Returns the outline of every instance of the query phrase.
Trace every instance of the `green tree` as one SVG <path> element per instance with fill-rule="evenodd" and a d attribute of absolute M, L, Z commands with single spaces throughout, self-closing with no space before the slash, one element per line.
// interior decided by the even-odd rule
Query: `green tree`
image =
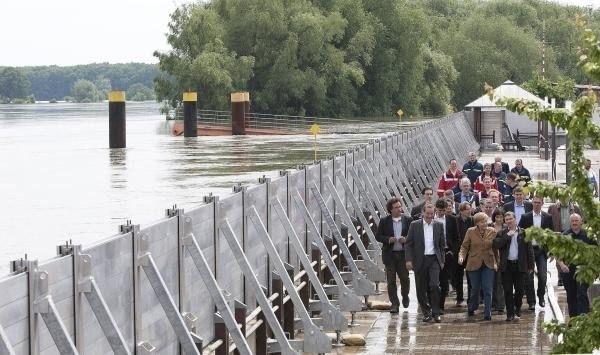
<path fill-rule="evenodd" d="M 8 67 L 0 70 L 0 97 L 7 98 L 10 102 L 10 100 L 19 98 L 24 100 L 30 93 L 30 83 L 27 78 L 20 69 L 16 68 Z"/>
<path fill-rule="evenodd" d="M 564 102 L 567 100 L 571 100 L 575 98 L 574 90 L 575 88 L 575 81 L 571 79 L 560 79 L 553 82 L 543 77 L 539 74 L 535 73 L 531 79 L 523 83 L 523 88 L 542 98 L 546 97 L 557 99 L 557 107 L 564 107 Z"/>
<path fill-rule="evenodd" d="M 112 87 L 110 79 L 107 78 L 102 75 L 99 75 L 94 82 L 94 84 L 98 90 L 98 94 L 100 99 L 105 99 L 108 97 L 108 93 L 111 91 Z"/>
<path fill-rule="evenodd" d="M 94 83 L 88 80 L 80 79 L 75 82 L 71 91 L 71 95 L 76 103 L 84 103 L 97 102 L 101 100 L 99 93 Z"/>
<path fill-rule="evenodd" d="M 127 99 L 133 101 L 145 101 L 154 100 L 155 98 L 153 90 L 142 84 L 136 83 L 129 87 L 127 91 Z"/>
<path fill-rule="evenodd" d="M 585 162 L 584 147 L 589 141 L 596 149 L 600 148 L 600 128 L 592 120 L 592 114 L 597 102 L 596 96 L 591 90 L 574 103 L 573 113 L 558 109 L 547 109 L 526 100 L 505 99 L 496 101 L 511 111 L 526 115 L 536 121 L 546 120 L 557 127 L 566 130 L 569 137 L 570 161 L 572 169 L 571 185 L 564 187 L 554 184 L 538 183 L 533 187 L 534 193 L 563 201 L 573 200 L 579 204 L 586 218 L 584 228 L 589 238 L 597 242 L 600 242 L 600 203 L 590 192 L 586 173 L 583 167 Z M 548 230 L 533 227 L 526 230 L 526 238 L 530 240 L 535 239 L 538 243 L 547 248 L 552 255 L 568 264 L 577 264 L 576 279 L 581 283 L 592 284 L 600 274 L 600 245 L 589 245 Z M 546 328 L 553 334 L 563 336 L 563 342 L 556 345 L 553 351 L 557 353 L 589 353 L 600 347 L 600 298 L 596 298 L 593 302 L 590 312 L 571 318 L 567 324 L 550 323 Z M 600 41 L 596 33 L 589 29 L 585 29 L 582 36 L 579 63 L 583 72 L 596 82 L 600 80 Z M 583 28 L 586 24 L 584 20 L 578 19 L 579 26 Z M 488 93 L 493 97 L 493 90 Z"/>

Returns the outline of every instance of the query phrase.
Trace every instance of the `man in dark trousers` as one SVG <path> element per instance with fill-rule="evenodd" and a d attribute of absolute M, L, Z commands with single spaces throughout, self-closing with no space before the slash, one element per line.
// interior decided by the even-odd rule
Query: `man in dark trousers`
<path fill-rule="evenodd" d="M 458 238 L 457 243 L 451 245 L 452 253 L 454 257 L 454 270 L 453 281 L 456 292 L 456 306 L 463 306 L 464 298 L 463 283 L 465 272 L 465 268 L 463 264 L 458 264 L 458 255 L 467 230 L 472 227 L 474 227 L 474 222 L 472 216 L 472 206 L 467 202 L 459 204 L 459 214 L 457 218 L 457 228 Z M 471 292 L 471 286 L 469 278 L 467 277 L 468 290 L 467 295 L 467 302 Z"/>
<path fill-rule="evenodd" d="M 519 223 L 519 227 L 526 229 L 533 226 L 540 228 L 552 230 L 553 226 L 552 216 L 542 210 L 543 200 L 542 196 L 535 196 L 532 203 L 533 207 L 532 211 L 522 215 Z M 535 262 L 537 270 L 538 284 L 537 293 L 540 307 L 545 307 L 545 292 L 547 276 L 547 251 L 543 248 L 539 246 L 534 239 L 532 242 L 534 253 Z M 536 302 L 534 288 L 534 276 L 531 272 L 527 277 L 525 283 L 525 287 L 527 299 L 529 306 L 529 310 L 535 310 Z"/>
<path fill-rule="evenodd" d="M 412 220 L 411 218 L 403 214 L 401 202 L 398 198 L 394 197 L 387 201 L 386 205 L 389 215 L 381 219 L 375 236 L 377 241 L 382 242 L 382 259 L 385 266 L 388 293 L 389 299 L 392 305 L 390 313 L 399 313 L 399 302 L 396 281 L 396 275 L 399 277 L 402 297 L 402 304 L 404 308 L 408 308 L 409 304 L 409 296 L 410 284 L 409 273 L 406 268 L 405 251 L 405 244 L 409 226 Z"/>
<path fill-rule="evenodd" d="M 533 211 L 533 206 L 531 202 L 525 200 L 524 190 L 518 186 L 513 189 L 513 201 L 504 204 L 503 208 L 505 212 L 511 212 L 515 213 L 515 217 L 517 221 L 517 224 L 519 224 L 522 215 L 529 212 Z"/>
<path fill-rule="evenodd" d="M 499 266 L 499 270 L 501 273 L 507 312 L 506 322 L 521 318 L 521 309 L 525 278 L 528 273 L 532 273 L 534 266 L 534 252 L 531 243 L 525 241 L 525 232 L 518 226 L 513 212 L 507 212 L 505 215 L 506 228 L 497 235 L 493 241 L 493 247 L 499 250 L 500 257 Z"/>
<path fill-rule="evenodd" d="M 588 296 L 588 285 L 578 282 L 575 277 L 575 273 L 577 269 L 577 264 L 566 265 L 564 262 L 557 260 L 557 264 L 561 271 L 565 290 L 566 291 L 569 316 L 572 318 L 584 313 L 588 313 L 590 308 L 590 304 Z M 570 216 L 570 228 L 566 230 L 563 234 L 567 237 L 577 240 L 590 245 L 597 245 L 597 243 L 589 238 L 586 232 L 582 228 L 582 217 L 578 214 L 575 213 Z"/>
<path fill-rule="evenodd" d="M 443 199 L 438 199 L 435 204 L 435 220 L 444 226 L 444 238 L 446 246 L 445 251 L 445 261 L 440 273 L 440 314 L 444 313 L 445 300 L 449 292 L 449 280 L 451 279 L 453 262 L 452 245 L 458 243 L 457 221 L 455 216 L 447 213 L 447 202 Z"/>
<path fill-rule="evenodd" d="M 422 211 L 423 207 L 426 203 L 432 203 L 433 194 L 434 194 L 433 190 L 431 187 L 427 186 L 422 189 L 423 201 L 411 209 L 411 218 L 414 220 L 421 218 Z"/>
<path fill-rule="evenodd" d="M 439 274 L 444 265 L 445 257 L 444 228 L 441 223 L 434 221 L 434 206 L 427 202 L 423 207 L 423 218 L 411 223 L 409 229 L 405 245 L 406 267 L 409 270 L 414 270 L 418 301 L 422 312 L 424 322 L 441 322 L 440 311 L 439 307 L 440 301 Z"/>

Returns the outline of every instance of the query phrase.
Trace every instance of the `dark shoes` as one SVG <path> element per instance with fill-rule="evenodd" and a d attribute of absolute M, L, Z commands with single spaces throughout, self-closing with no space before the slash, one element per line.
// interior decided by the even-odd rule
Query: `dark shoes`
<path fill-rule="evenodd" d="M 459 307 L 463 305 L 464 301 L 462 300 L 457 300 L 456 302 L 456 306 Z"/>
<path fill-rule="evenodd" d="M 408 308 L 409 307 L 410 299 L 407 297 L 402 299 L 402 304 L 404 308 Z"/>
<path fill-rule="evenodd" d="M 528 308 L 530 311 L 535 311 L 535 304 L 530 304 Z"/>
<path fill-rule="evenodd" d="M 543 299 L 542 298 L 539 302 L 539 306 L 543 308 L 544 306 L 545 308 L 545 300 Z"/>
<path fill-rule="evenodd" d="M 395 314 L 399 313 L 399 305 L 392 305 L 391 310 L 390 308 L 390 313 Z"/>
<path fill-rule="evenodd" d="M 444 309 L 440 309 L 440 315 L 444 315 L 445 314 Z"/>
<path fill-rule="evenodd" d="M 562 287 L 563 285 L 563 280 L 561 279 L 559 279 L 557 285 L 558 287 Z"/>
<path fill-rule="evenodd" d="M 436 323 L 441 323 L 441 317 L 440 315 L 436 315 L 435 317 L 434 315 L 434 319 Z"/>
<path fill-rule="evenodd" d="M 428 323 L 432 321 L 433 319 L 434 318 L 430 315 L 425 315 L 423 318 L 423 322 Z"/>
<path fill-rule="evenodd" d="M 511 315 L 508 315 L 506 318 L 506 320 L 507 322 L 514 321 L 515 317 Z"/>
<path fill-rule="evenodd" d="M 492 319 L 492 317 L 490 316 L 484 316 L 483 321 L 491 321 Z"/>

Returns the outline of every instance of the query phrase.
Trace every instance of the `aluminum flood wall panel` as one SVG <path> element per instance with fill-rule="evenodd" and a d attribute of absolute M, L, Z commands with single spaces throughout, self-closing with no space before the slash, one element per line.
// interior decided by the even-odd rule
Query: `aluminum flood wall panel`
<path fill-rule="evenodd" d="M 289 255 L 294 252 L 290 248 L 288 237 L 279 218 L 271 207 L 270 215 L 270 219 L 268 227 L 269 233 L 278 252 L 283 261 L 289 263 L 290 258 Z M 270 183 L 270 195 L 271 199 L 277 198 L 281 203 L 285 211 L 288 211 L 288 201 L 287 176 L 282 176 L 272 180 Z"/>
<path fill-rule="evenodd" d="M 148 239 L 148 250 L 152 255 L 159 271 L 176 305 L 179 304 L 178 247 L 178 217 L 164 219 L 139 231 L 142 236 L 146 235 Z M 140 279 L 142 322 L 141 333 L 138 340 L 149 342 L 160 353 L 176 354 L 178 350 L 178 340 L 161 306 L 157 297 L 146 276 L 142 270 Z"/>
<path fill-rule="evenodd" d="M 246 303 L 244 292 L 244 279 L 240 268 L 222 232 L 219 231 L 216 241 L 217 245 L 216 253 L 217 257 L 216 272 L 216 279 L 221 288 L 231 294 L 231 299 L 236 299 L 242 302 Z M 244 225 L 243 200 L 243 192 L 237 192 L 219 201 L 218 206 L 218 219 L 227 218 L 235 234 L 240 245 L 244 245 L 243 239 Z M 254 309 L 255 305 L 248 305 L 249 309 Z"/>
<path fill-rule="evenodd" d="M 25 272 L 20 274 L 6 277 L 0 280 L 0 324 L 4 329 L 15 353 L 20 355 L 29 354 L 29 327 L 28 278 Z"/>
<path fill-rule="evenodd" d="M 52 259 L 43 263 L 38 266 L 38 270 L 48 272 L 48 292 L 56 306 L 59 315 L 67 330 L 69 336 L 73 339 L 74 333 L 74 306 L 73 283 L 73 267 L 72 256 L 66 256 Z M 40 354 L 57 354 L 58 350 L 45 324 L 39 315 L 39 344 Z"/>
<path fill-rule="evenodd" d="M 244 244 L 244 252 L 260 284 L 268 288 L 268 271 L 269 260 L 267 251 L 261 239 L 260 233 L 251 221 L 246 217 Z M 249 187 L 245 192 L 244 201 L 245 208 L 248 209 L 254 206 L 265 227 L 267 227 L 267 183 L 261 184 Z M 249 284 L 245 284 L 246 303 L 250 312 L 256 308 L 256 299 L 255 292 Z"/>
<path fill-rule="evenodd" d="M 306 251 L 311 249 L 306 249 L 307 239 L 307 226 L 300 211 L 290 197 L 289 215 L 288 216 L 294 228 L 294 229 Z M 296 196 L 298 191 L 306 202 L 305 191 L 305 170 L 296 170 L 289 173 L 288 178 L 288 185 L 289 197 Z M 296 254 L 290 252 L 290 264 L 294 266 L 296 274 L 300 269 L 300 264 Z"/>
<path fill-rule="evenodd" d="M 345 176 L 346 162 L 346 157 L 345 159 L 346 154 L 341 154 L 343 155 L 338 155 L 334 157 L 334 161 L 333 165 L 334 167 L 333 171 L 334 177 L 332 180 L 340 197 L 344 203 L 344 206 L 335 206 L 336 212 L 341 208 L 347 209 L 346 205 L 348 204 L 346 200 L 346 192 L 337 180 L 337 177 L 335 177 L 335 172 L 340 171 Z"/>
<path fill-rule="evenodd" d="M 333 158 L 331 159 L 323 160 L 321 163 L 321 180 L 320 189 L 326 202 L 329 209 L 332 213 L 335 213 L 335 202 L 333 198 L 329 189 L 325 188 L 325 184 L 324 182 L 327 177 L 333 182 L 334 180 L 334 162 Z"/>
<path fill-rule="evenodd" d="M 315 185 L 321 190 L 320 172 L 321 164 L 313 164 L 305 167 L 307 192 L 305 200 L 309 211 L 315 223 L 321 234 L 323 233 L 322 220 L 321 211 L 315 199 L 313 194 L 310 192 L 310 188 Z M 311 236 L 310 233 L 307 237 L 307 241 L 306 250 L 310 260 L 311 258 L 311 253 L 309 252 L 311 249 L 311 241 L 314 236 Z M 327 198 L 324 196 L 325 199 L 327 203 Z"/>
<path fill-rule="evenodd" d="M 83 254 L 91 255 L 91 274 L 94 278 L 103 297 L 130 351 L 134 351 L 134 316 L 133 299 L 134 295 L 133 284 L 133 242 L 131 233 L 126 233 L 106 240 L 82 250 Z M 83 354 L 105 354 L 113 352 L 86 299 L 82 296 L 81 307 L 81 314 L 83 318 Z"/>
<path fill-rule="evenodd" d="M 195 315 L 198 319 L 196 323 L 196 332 L 203 340 L 206 344 L 214 338 L 214 327 L 212 322 L 206 321 L 212 318 L 215 310 L 215 306 L 210 294 L 201 277 L 190 255 L 186 251 L 184 262 L 186 295 L 183 300 L 182 309 L 186 312 L 190 312 Z M 185 213 L 185 217 L 192 217 L 192 231 L 214 275 L 215 269 L 215 247 L 214 238 L 215 234 L 214 211 L 214 201 L 188 211 Z"/>

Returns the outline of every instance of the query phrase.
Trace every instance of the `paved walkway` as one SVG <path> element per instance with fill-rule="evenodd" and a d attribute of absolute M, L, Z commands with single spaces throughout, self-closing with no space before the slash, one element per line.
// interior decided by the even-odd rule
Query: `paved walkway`
<path fill-rule="evenodd" d="M 543 331 L 543 323 L 552 320 L 550 302 L 546 301 L 546 309 L 538 307 L 534 312 L 527 310 L 527 303 L 524 298 L 524 307 L 520 321 L 506 323 L 504 314 L 493 314 L 492 322 L 483 322 L 481 313 L 483 305 L 473 319 L 467 319 L 466 306 L 456 307 L 453 292 L 446 300 L 446 312 L 441 323 L 423 323 L 418 313 L 413 274 L 411 272 L 411 302 L 408 309 L 402 309 L 398 315 L 392 315 L 386 311 L 370 311 L 357 313 L 357 322 L 362 323 L 357 328 L 351 328 L 351 333 L 366 334 L 366 345 L 358 347 L 344 347 L 336 349 L 336 353 L 372 354 L 395 353 L 428 354 L 545 354 L 550 352 L 555 340 Z M 534 152 L 484 152 L 479 160 L 483 163 L 493 162 L 494 156 L 499 155 L 512 167 L 516 158 L 523 159 L 525 167 L 531 171 L 533 180 L 545 180 L 549 178 L 550 162 L 539 159 Z M 556 269 L 553 263 L 548 266 L 548 283 L 554 290 L 564 315 L 566 310 L 566 302 L 563 288 L 557 288 Z M 382 294 L 369 299 L 388 301 L 385 284 L 381 282 Z M 465 279 L 465 294 L 467 288 Z"/>

